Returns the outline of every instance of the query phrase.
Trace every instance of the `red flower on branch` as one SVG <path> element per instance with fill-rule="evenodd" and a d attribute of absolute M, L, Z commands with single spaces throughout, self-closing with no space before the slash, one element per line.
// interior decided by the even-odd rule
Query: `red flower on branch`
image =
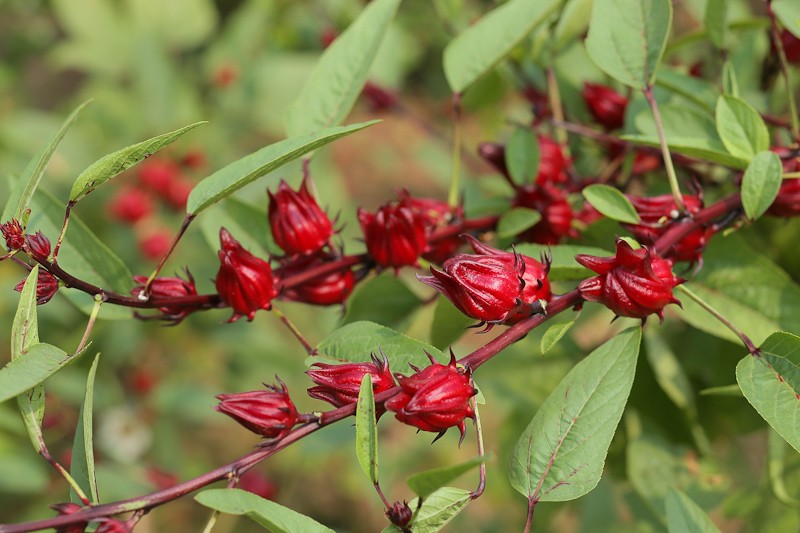
<path fill-rule="evenodd" d="M 150 287 L 150 293 L 152 297 L 163 298 L 178 298 L 198 295 L 194 279 L 187 268 L 186 273 L 188 279 L 185 280 L 179 277 L 158 277 L 154 279 Z M 158 318 L 177 324 L 197 309 L 187 306 L 171 306 L 167 305 L 159 308 L 161 314 Z M 134 276 L 133 281 L 138 284 L 131 290 L 131 294 L 137 297 L 141 295 L 145 288 L 148 278 L 145 276 Z"/>
<path fill-rule="evenodd" d="M 59 288 L 59 280 L 49 272 L 45 270 L 40 270 L 37 277 L 36 291 L 37 305 L 42 305 L 50 301 L 50 300 L 57 292 Z M 26 279 L 22 279 L 15 287 L 15 291 L 22 292 Z"/>
<path fill-rule="evenodd" d="M 233 322 L 245 315 L 251 322 L 256 312 L 261 309 L 271 310 L 271 301 L 276 295 L 272 271 L 268 262 L 255 256 L 245 249 L 241 245 L 225 228 L 220 228 L 221 249 L 218 253 L 220 267 L 215 280 L 217 291 L 223 301 L 233 309 L 233 314 L 229 322 Z"/>
<path fill-rule="evenodd" d="M 428 238 L 435 230 L 446 226 L 455 220 L 463 217 L 463 210 L 462 206 L 452 207 L 446 202 L 434 199 L 414 197 L 405 189 L 399 193 L 399 206 L 411 209 L 421 217 Z M 458 234 L 447 238 L 441 239 L 434 243 L 428 241 L 422 257 L 429 261 L 440 264 L 452 256 L 461 244 Z"/>
<path fill-rule="evenodd" d="M 628 103 L 627 98 L 610 87 L 600 84 L 586 82 L 582 92 L 582 96 L 590 112 L 597 122 L 608 130 L 614 130 L 623 127 L 625 113 Z"/>
<path fill-rule="evenodd" d="M 425 225 L 423 219 L 412 209 L 394 204 L 386 204 L 378 209 L 375 215 L 359 208 L 358 217 L 363 233 L 368 252 L 377 265 L 384 268 L 391 267 L 397 270 L 404 266 L 418 266 L 418 258 L 424 252 L 426 245 Z"/>
<path fill-rule="evenodd" d="M 389 363 L 385 356 L 381 360 L 372 354 L 372 362 L 365 362 L 336 364 L 314 363 L 306 373 L 317 386 L 308 389 L 309 396 L 329 403 L 336 407 L 341 407 L 357 401 L 362 380 L 366 374 L 370 374 L 372 378 L 372 387 L 375 394 L 385 391 L 395 386 L 395 381 L 389 368 Z"/>
<path fill-rule="evenodd" d="M 133 224 L 145 218 L 151 214 L 153 209 L 153 204 L 151 198 L 143 191 L 134 187 L 126 187 L 117 192 L 108 205 L 108 212 L 111 218 L 126 223 Z"/>
<path fill-rule="evenodd" d="M 24 231 L 18 220 L 13 219 L 0 225 L 0 232 L 5 240 L 6 244 L 6 248 L 10 251 L 20 250 L 23 246 L 25 242 L 25 238 Z"/>
<path fill-rule="evenodd" d="M 292 427 L 297 423 L 299 415 L 289 396 L 285 383 L 279 380 L 280 386 L 264 385 L 267 389 L 233 394 L 220 394 L 215 397 L 221 402 L 214 408 L 219 412 L 226 414 L 251 431 L 267 438 L 281 438 L 291 431 Z"/>
<path fill-rule="evenodd" d="M 575 215 L 567 199 L 566 194 L 559 189 L 548 186 L 525 185 L 517 188 L 515 197 L 512 202 L 512 207 L 524 207 L 538 211 L 542 217 L 540 221 L 530 228 L 519 235 L 520 239 L 525 242 L 531 242 L 543 244 L 557 244 L 567 237 L 574 238 L 578 236 L 578 232 L 572 225 Z"/>
<path fill-rule="evenodd" d="M 25 248 L 30 255 L 37 261 L 45 261 L 48 259 L 51 252 L 51 245 L 50 241 L 41 231 L 37 231 L 34 235 L 29 234 L 25 235 Z"/>
<path fill-rule="evenodd" d="M 313 278 L 291 287 L 281 292 L 280 299 L 284 300 L 301 302 L 313 305 L 327 306 L 344 303 L 353 291 L 356 279 L 352 270 L 348 268 Z M 280 273 L 281 279 L 286 279 L 292 276 L 323 265 L 332 259 L 326 255 L 299 256 L 291 259 L 283 264 Z"/>
<path fill-rule="evenodd" d="M 283 179 L 279 185 L 276 194 L 268 191 L 269 199 L 269 208 L 268 217 L 272 234 L 277 245 L 289 255 L 306 254 L 319 251 L 329 240 L 334 232 L 332 223 L 310 192 L 308 178 L 304 178 L 298 192 L 291 189 Z"/>

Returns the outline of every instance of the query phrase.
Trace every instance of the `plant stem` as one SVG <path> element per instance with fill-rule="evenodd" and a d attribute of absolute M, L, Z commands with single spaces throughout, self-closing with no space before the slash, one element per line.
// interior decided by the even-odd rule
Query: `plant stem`
<path fill-rule="evenodd" d="M 220 514 L 220 511 L 214 510 L 208 520 L 202 532 L 203 533 L 211 533 L 216 522 Z"/>
<path fill-rule="evenodd" d="M 316 356 L 318 353 L 304 337 L 297 327 L 296 327 L 284 313 L 274 306 L 273 305 L 272 311 L 290 331 L 303 347 L 309 356 Z"/>
<path fill-rule="evenodd" d="M 778 22 L 774 13 L 771 0 L 767 0 L 767 10 L 771 25 L 773 41 L 777 50 L 781 69 L 784 80 L 789 107 L 789 111 L 791 122 L 791 130 L 793 139 L 796 141 L 800 140 L 800 121 L 798 118 L 797 107 L 792 86 L 791 74 L 782 40 L 781 41 Z"/>
<path fill-rule="evenodd" d="M 64 218 L 62 226 L 61 231 L 57 239 L 53 252 L 53 260 L 56 261 L 62 243 L 66 232 L 72 208 L 74 207 L 75 203 L 74 201 L 69 201 L 66 206 Z"/>
<path fill-rule="evenodd" d="M 178 232 L 165 255 L 160 260 L 154 271 L 149 277 L 143 290 L 139 295 L 140 299 L 145 300 L 149 299 L 152 284 L 163 268 L 166 262 L 171 255 L 178 243 L 185 233 L 188 227 L 196 216 L 192 214 L 187 214 L 184 219 Z"/>
<path fill-rule="evenodd" d="M 749 337 L 718 311 L 699 296 L 684 285 L 677 286 L 677 290 L 689 297 L 734 333 L 743 343 L 748 350 L 753 355 L 759 355 L 760 351 L 755 345 Z"/>
<path fill-rule="evenodd" d="M 95 324 L 101 306 L 105 299 L 100 295 L 95 295 L 95 302 L 92 309 L 83 335 L 75 351 L 75 355 L 81 352 L 85 347 L 88 341 L 88 339 Z"/>
<path fill-rule="evenodd" d="M 643 92 L 653 114 L 656 129 L 661 147 L 661 151 L 673 197 L 678 211 L 682 213 L 686 211 L 685 205 L 683 199 L 679 186 L 671 155 L 666 140 L 664 130 L 657 102 L 654 96 L 652 86 L 648 85 Z"/>
<path fill-rule="evenodd" d="M 477 453 L 479 456 L 483 456 L 485 452 L 484 440 L 479 412 L 476 397 L 474 396 L 469 400 L 474 413 L 474 425 L 476 430 L 477 442 Z M 479 483 L 476 489 L 470 493 L 471 499 L 477 499 L 482 495 L 486 487 L 486 466 L 485 462 L 482 462 L 479 467 Z"/>
<path fill-rule="evenodd" d="M 526 523 L 524 528 L 523 533 L 529 533 L 532 529 L 532 521 L 536 503 L 538 503 L 534 499 L 530 498 L 528 500 L 528 507 L 527 512 Z"/>
<path fill-rule="evenodd" d="M 460 93 L 453 94 L 454 133 L 452 157 L 453 161 L 452 173 L 450 187 L 448 197 L 448 205 L 452 207 L 457 207 L 459 203 L 460 189 L 460 170 L 461 148 L 461 97 Z"/>
<path fill-rule="evenodd" d="M 50 455 L 49 451 L 42 441 L 42 447 L 40 451 L 40 455 L 59 472 L 59 473 L 66 481 L 84 505 L 91 505 L 91 502 L 82 489 L 68 471 L 57 461 Z"/>
<path fill-rule="evenodd" d="M 380 483 L 376 481 L 373 484 L 374 487 L 381 500 L 386 508 L 387 509 L 391 509 L 391 504 L 385 496 L 380 486 Z"/>
<path fill-rule="evenodd" d="M 559 125 L 564 123 L 565 118 L 557 79 L 552 66 L 547 68 L 546 74 L 549 102 L 554 120 L 552 122 L 556 128 L 555 134 L 556 138 L 564 153 L 566 158 L 570 158 L 570 152 L 567 133 L 565 129 Z"/>

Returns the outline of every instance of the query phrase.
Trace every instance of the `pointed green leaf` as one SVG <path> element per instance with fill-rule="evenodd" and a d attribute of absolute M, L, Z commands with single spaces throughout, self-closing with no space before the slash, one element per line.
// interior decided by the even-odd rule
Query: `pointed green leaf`
<path fill-rule="evenodd" d="M 39 343 L 30 347 L 27 352 L 0 369 L 0 403 L 19 395 L 41 383 L 56 372 L 79 357 L 83 352 L 71 356 L 57 347 L 44 343 Z"/>
<path fill-rule="evenodd" d="M 105 156 L 91 165 L 79 175 L 74 183 L 70 193 L 70 202 L 77 202 L 99 186 L 175 141 L 184 134 L 199 126 L 208 122 L 202 121 L 184 127 L 174 131 L 157 136 L 122 149 Z"/>
<path fill-rule="evenodd" d="M 539 141 L 535 133 L 529 128 L 517 128 L 511 136 L 506 144 L 505 151 L 505 163 L 511 177 L 515 183 L 522 185 L 533 183 L 538 172 L 540 161 L 540 148 Z"/>
<path fill-rule="evenodd" d="M 672 6 L 670 0 L 595 0 L 587 38 L 585 42 L 589 56 L 596 65 L 608 75 L 626 85 L 639 89 L 643 89 L 653 84 L 656 78 L 656 70 L 663 54 L 669 36 L 672 19 Z"/>
<path fill-rule="evenodd" d="M 80 415 L 73 442 L 71 467 L 69 472 L 88 498 L 94 503 L 99 503 L 98 493 L 95 472 L 93 438 L 93 392 L 96 372 L 100 357 L 98 352 L 90 368 L 87 379 L 84 400 L 80 410 Z M 72 489 L 70 495 L 72 503 L 81 503 L 80 498 Z"/>
<path fill-rule="evenodd" d="M 521 207 L 516 207 L 508 210 L 498 219 L 497 232 L 498 237 L 503 238 L 512 237 L 536 225 L 541 219 L 541 214 L 537 211 L 532 209 Z"/>
<path fill-rule="evenodd" d="M 356 416 L 356 450 L 359 463 L 364 472 L 374 485 L 378 483 L 378 447 L 375 405 L 371 375 L 366 372 L 361 384 L 357 403 Z"/>
<path fill-rule="evenodd" d="M 722 85 L 724 94 L 739 97 L 739 89 L 734 65 L 732 61 L 726 61 L 723 66 L 722 79 Z"/>
<path fill-rule="evenodd" d="M 286 127 L 288 136 L 295 137 L 338 125 L 345 119 L 355 103 L 363 87 L 376 54 L 388 30 L 401 0 L 376 0 L 368 4 L 359 16 L 323 53 L 297 99 L 288 109 Z"/>
<path fill-rule="evenodd" d="M 471 493 L 463 489 L 452 487 L 443 487 L 430 495 L 424 500 L 411 525 L 413 533 L 436 533 L 443 529 L 456 515 L 464 509 L 471 499 Z M 383 530 L 382 533 L 401 533 L 400 529 L 392 525 Z M 419 499 L 415 498 L 409 502 L 409 507 L 413 510 L 417 508 Z"/>
<path fill-rule="evenodd" d="M 21 219 L 32 198 L 57 147 L 60 143 L 67 131 L 74 123 L 81 112 L 91 101 L 91 99 L 78 106 L 66 119 L 57 133 L 50 141 L 31 161 L 14 188 L 10 194 L 3 211 L 2 221 L 6 221 L 12 218 Z"/>
<path fill-rule="evenodd" d="M 670 151 L 720 165 L 738 169 L 744 169 L 748 163 L 747 159 L 732 155 L 727 152 L 721 142 L 715 139 L 692 137 L 677 137 L 673 136 L 667 138 Z M 622 135 L 621 139 L 634 143 L 641 144 L 652 147 L 660 147 L 660 140 L 654 135 Z"/>
<path fill-rule="evenodd" d="M 414 493 L 424 500 L 436 491 L 443 487 L 463 474 L 488 461 L 492 457 L 488 456 L 477 456 L 457 465 L 441 467 L 429 470 L 412 475 L 407 480 L 408 485 Z"/>
<path fill-rule="evenodd" d="M 585 254 L 603 257 L 615 255 L 610 251 L 595 247 L 574 245 L 556 245 L 523 244 L 516 246 L 517 252 L 539 260 L 545 254 L 551 254 L 552 262 L 548 276 L 551 281 L 561 281 L 582 280 L 593 275 L 592 272 L 575 261 L 575 256 L 579 254 Z"/>
<path fill-rule="evenodd" d="M 794 0 L 772 0 L 771 6 L 777 18 L 784 27 L 792 33 L 795 37 L 800 38 L 800 5 Z"/>
<path fill-rule="evenodd" d="M 727 28 L 727 6 L 728 0 L 708 0 L 705 11 L 704 18 L 704 24 L 711 42 L 718 48 L 725 49 L 725 35 Z"/>
<path fill-rule="evenodd" d="M 233 488 L 229 489 L 209 489 L 195 495 L 194 499 L 202 505 L 226 514 L 246 516 L 273 533 L 336 533 L 331 529 L 326 527 L 310 518 L 288 508 L 244 490 Z"/>
<path fill-rule="evenodd" d="M 693 390 L 688 378 L 676 357 L 663 337 L 656 330 L 647 328 L 644 335 L 647 357 L 655 375 L 656 380 L 661 388 L 677 407 L 692 414 L 695 412 L 695 400 Z"/>
<path fill-rule="evenodd" d="M 561 4 L 561 0 L 538 0 L 534 2 L 527 0 L 509 0 L 484 16 L 457 36 L 445 49 L 443 58 L 445 76 L 453 93 L 460 93 L 488 72 L 507 55 L 518 44 L 539 25 L 547 19 Z"/>
<path fill-rule="evenodd" d="M 800 337 L 784 332 L 778 332 L 768 337 L 760 347 L 761 356 L 748 355 L 737 364 L 736 371 L 737 380 L 745 397 L 764 419 L 796 450 L 800 451 Z"/>
<path fill-rule="evenodd" d="M 614 220 L 627 223 L 635 224 L 640 222 L 639 216 L 636 210 L 626 196 L 617 189 L 608 185 L 600 184 L 593 184 L 583 189 L 582 193 L 585 199 L 602 214 Z"/>
<path fill-rule="evenodd" d="M 758 152 L 768 151 L 770 142 L 768 129 L 760 115 L 755 109 L 742 99 L 731 95 L 721 95 L 717 101 L 716 112 L 716 128 L 722 142 L 729 153 L 749 162 Z"/>
<path fill-rule="evenodd" d="M 347 310 L 343 320 L 343 325 L 362 320 L 369 320 L 390 327 L 400 327 L 407 322 L 408 318 L 422 303 L 419 297 L 410 290 L 406 283 L 390 272 L 386 272 L 358 285 L 349 298 L 347 304 Z"/>
<path fill-rule="evenodd" d="M 475 319 L 466 316 L 459 310 L 444 296 L 440 296 L 437 300 L 433 319 L 431 323 L 430 334 L 430 343 L 440 349 L 444 349 L 462 336 L 465 332 L 467 327 L 476 323 Z"/>
<path fill-rule="evenodd" d="M 719 533 L 720 530 L 716 527 L 705 512 L 684 493 L 675 489 L 670 489 L 666 497 L 666 509 L 668 533 Z"/>
<path fill-rule="evenodd" d="M 741 188 L 742 203 L 747 217 L 754 220 L 762 216 L 774 201 L 778 194 L 782 180 L 782 165 L 779 157 L 776 153 L 769 151 L 757 153 L 745 171 L 742 181 Z"/>
<path fill-rule="evenodd" d="M 620 419 L 632 386 L 641 337 L 641 328 L 631 328 L 622 332 L 595 350 L 569 372 L 545 401 L 519 439 L 513 451 L 509 475 L 513 487 L 532 501 L 569 501 L 590 492 L 599 482 L 610 443 Z"/>
<path fill-rule="evenodd" d="M 312 134 L 289 138 L 267 146 L 240 159 L 215 172 L 197 184 L 191 192 L 187 204 L 187 214 L 196 215 L 203 210 L 248 184 L 289 162 L 338 139 L 380 122 L 378 120 L 325 129 Z"/>
<path fill-rule="evenodd" d="M 540 347 L 542 355 L 546 354 L 553 347 L 557 344 L 572 327 L 576 322 L 578 315 L 574 314 L 569 320 L 554 323 L 550 325 L 543 335 L 540 343 Z"/>

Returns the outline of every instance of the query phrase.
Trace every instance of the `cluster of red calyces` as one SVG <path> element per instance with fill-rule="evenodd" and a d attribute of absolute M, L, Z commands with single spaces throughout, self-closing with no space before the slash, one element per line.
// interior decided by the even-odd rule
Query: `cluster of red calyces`
<path fill-rule="evenodd" d="M 385 409 L 395 413 L 396 420 L 421 430 L 439 433 L 438 439 L 451 427 L 459 427 L 462 442 L 465 434 L 465 418 L 474 418 L 474 412 L 469 401 L 477 392 L 472 383 L 471 372 L 458 366 L 453 354 L 448 365 L 441 365 L 429 355 L 431 365 L 421 370 L 413 366 L 415 373 L 410 376 L 396 375 L 401 391 L 385 402 Z"/>
<path fill-rule="evenodd" d="M 515 252 L 506 252 L 492 248 L 467 235 L 475 254 L 459 254 L 445 261 L 441 270 L 431 267 L 431 276 L 417 276 L 420 281 L 436 289 L 446 297 L 464 314 L 490 326 L 497 324 L 512 324 L 537 312 L 543 311 L 542 301 L 547 302 L 552 296 L 548 277 L 549 261 L 541 262 Z"/>
<path fill-rule="evenodd" d="M 685 281 L 673 275 L 671 262 L 659 256 L 646 247 L 635 249 L 624 239 L 618 239 L 616 245 L 616 255 L 612 257 L 599 257 L 582 254 L 577 255 L 575 260 L 598 275 L 580 282 L 579 288 L 581 296 L 588 301 L 602 303 L 618 316 L 640 318 L 644 321 L 651 314 L 656 313 L 663 321 L 663 310 L 666 305 L 680 302 L 673 296 L 673 288 Z"/>
<path fill-rule="evenodd" d="M 381 268 L 392 268 L 396 271 L 405 266 L 411 266 L 418 267 L 418 259 L 425 250 L 426 246 L 426 233 L 425 222 L 419 212 L 410 207 L 395 202 L 382 205 L 375 214 L 360 208 L 358 212 L 358 218 L 363 234 L 368 253 L 373 261 Z"/>
<path fill-rule="evenodd" d="M 312 397 L 329 403 L 335 407 L 341 407 L 357 401 L 362 380 L 366 374 L 370 374 L 372 382 L 373 392 L 377 394 L 390 389 L 395 386 L 395 380 L 389 368 L 389 362 L 384 354 L 381 360 L 372 354 L 370 362 L 345 363 L 336 365 L 323 363 L 314 363 L 311 368 L 306 372 L 316 385 L 308 389 L 308 394 Z"/>
<path fill-rule="evenodd" d="M 594 119 L 607 130 L 615 130 L 621 128 L 623 125 L 628 102 L 627 98 L 613 89 L 605 85 L 586 82 L 582 92 L 582 97 Z"/>
<path fill-rule="evenodd" d="M 51 252 L 51 242 L 43 233 L 26 234 L 24 229 L 16 218 L 0 225 L 0 230 L 10 255 L 21 251 L 26 253 L 37 262 L 48 262 Z M 37 304 L 41 305 L 46 303 L 53 297 L 60 287 L 59 280 L 46 270 L 40 270 L 37 277 L 36 296 Z M 16 291 L 21 292 L 25 284 L 26 279 L 22 279 L 15 287 Z"/>
<path fill-rule="evenodd" d="M 800 178 L 788 178 L 782 180 L 780 188 L 777 197 L 767 211 L 768 215 L 779 217 L 793 217 L 800 216 Z M 786 147 L 776 147 L 771 150 L 782 158 L 783 173 L 795 173 L 800 172 L 800 149 L 790 149 Z"/>
<path fill-rule="evenodd" d="M 229 416 L 251 431 L 264 437 L 274 439 L 282 438 L 295 426 L 299 419 L 299 415 L 289 396 L 285 383 L 279 380 L 279 386 L 264 385 L 266 389 L 234 394 L 220 394 L 215 397 L 221 402 L 214 408 L 218 411 Z"/>

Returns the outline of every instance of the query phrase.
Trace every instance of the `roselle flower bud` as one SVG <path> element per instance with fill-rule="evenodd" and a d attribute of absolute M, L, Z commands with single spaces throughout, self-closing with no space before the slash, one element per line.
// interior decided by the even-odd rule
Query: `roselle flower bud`
<path fill-rule="evenodd" d="M 49 272 L 45 270 L 40 270 L 37 277 L 36 293 L 37 305 L 42 305 L 48 302 L 57 292 L 59 288 L 59 280 Z M 22 292 L 26 280 L 22 279 L 15 287 L 15 291 Z"/>
<path fill-rule="evenodd" d="M 398 205 L 409 208 L 419 215 L 425 228 L 426 236 L 430 236 L 435 230 L 446 226 L 454 220 L 463 217 L 463 210 L 462 206 L 452 207 L 447 202 L 429 198 L 421 198 L 412 196 L 406 189 L 400 190 Z M 451 237 L 445 238 L 432 242 L 426 238 L 427 244 L 422 256 L 426 260 L 440 264 L 452 256 L 461 244 L 458 234 Z"/>
<path fill-rule="evenodd" d="M 112 219 L 131 224 L 133 224 L 149 216 L 153 210 L 153 206 L 151 198 L 143 191 L 137 188 L 131 187 L 120 189 L 108 205 L 108 211 L 109 215 Z"/>
<path fill-rule="evenodd" d="M 796 37 L 788 30 L 784 28 L 780 33 L 780 39 L 783 46 L 787 61 L 792 64 L 800 64 L 800 40 Z M 773 39 L 772 33 L 770 33 L 770 49 L 772 57 L 777 57 L 778 52 Z"/>
<path fill-rule="evenodd" d="M 778 194 L 772 205 L 767 209 L 766 214 L 778 217 L 793 217 L 800 216 L 800 179 L 795 178 L 784 179 L 781 184 Z"/>
<path fill-rule="evenodd" d="M 465 418 L 475 416 L 470 404 L 470 398 L 478 392 L 473 386 L 470 371 L 459 368 L 452 353 L 449 365 L 440 364 L 430 357 L 432 364 L 422 370 L 415 369 L 416 373 L 410 376 L 397 375 L 398 383 L 401 388 L 400 392 L 385 402 L 386 409 L 395 413 L 396 420 L 424 431 L 437 432 L 442 436 L 447 429 L 454 426 L 459 427 L 462 442 L 465 434 Z"/>
<path fill-rule="evenodd" d="M 278 487 L 266 476 L 254 470 L 249 470 L 240 476 L 237 488 L 254 494 L 268 500 L 275 500 L 278 492 Z"/>
<path fill-rule="evenodd" d="M 146 188 L 154 192 L 161 198 L 168 198 L 170 189 L 174 181 L 180 177 L 181 173 L 179 165 L 169 160 L 157 156 L 148 158 L 139 165 L 138 170 L 138 177 L 141 184 Z"/>
<path fill-rule="evenodd" d="M 424 222 L 418 214 L 411 209 L 394 204 L 385 204 L 374 214 L 358 208 L 358 217 L 363 233 L 368 253 L 378 266 L 385 268 L 391 267 L 396 270 L 404 266 L 418 266 L 417 260 L 426 247 L 426 239 Z"/>
<path fill-rule="evenodd" d="M 233 309 L 233 314 L 229 322 L 233 322 L 245 315 L 251 322 L 256 312 L 261 309 L 271 310 L 271 301 L 276 295 L 271 267 L 269 263 L 255 256 L 243 248 L 239 242 L 233 238 L 225 228 L 220 228 L 221 249 L 218 253 L 220 268 L 216 277 L 216 288 L 222 300 Z"/>
<path fill-rule="evenodd" d="M 137 239 L 137 245 L 140 252 L 148 259 L 154 261 L 160 260 L 169 250 L 172 244 L 173 236 L 169 231 L 163 228 L 156 228 L 139 235 Z"/>
<path fill-rule="evenodd" d="M 214 408 L 219 412 L 226 414 L 251 431 L 267 438 L 281 438 L 289 433 L 298 420 L 298 413 L 289 396 L 285 383 L 279 380 L 280 387 L 265 384 L 266 390 L 262 390 L 233 394 L 220 394 L 215 397 L 221 402 Z"/>
<path fill-rule="evenodd" d="M 532 113 L 534 117 L 534 125 L 539 123 L 550 116 L 549 99 L 547 93 L 538 89 L 532 85 L 526 85 L 522 90 L 522 94 L 527 101 L 531 104 L 532 109 Z"/>
<path fill-rule="evenodd" d="M 61 515 L 68 515 L 83 509 L 80 505 L 73 503 L 59 503 L 50 505 L 51 508 L 55 510 Z M 67 526 L 63 526 L 55 529 L 56 533 L 83 533 L 88 523 L 86 522 L 81 522 L 73 524 Z"/>
<path fill-rule="evenodd" d="M 6 243 L 6 248 L 10 251 L 20 250 L 23 246 L 25 242 L 24 232 L 18 220 L 13 219 L 0 225 L 0 231 Z"/>
<path fill-rule="evenodd" d="M 131 528 L 124 522 L 114 519 L 104 519 L 94 532 L 96 533 L 131 533 Z"/>
<path fill-rule="evenodd" d="M 389 369 L 388 361 L 384 355 L 383 359 L 379 359 L 372 354 L 372 362 L 334 364 L 314 363 L 306 373 L 317 386 L 308 389 L 308 394 L 313 398 L 325 401 L 336 407 L 341 407 L 357 401 L 362 380 L 366 374 L 371 374 L 373 392 L 377 394 L 391 388 L 395 385 L 395 381 Z"/>
<path fill-rule="evenodd" d="M 553 139 L 544 135 L 538 135 L 540 155 L 538 172 L 534 180 L 536 184 L 551 186 L 555 184 L 563 184 L 568 182 L 569 178 L 566 172 L 570 162 L 564 156 L 561 146 Z M 497 143 L 481 143 L 478 147 L 478 152 L 480 156 L 508 179 L 512 180 L 505 162 L 505 146 Z"/>
<path fill-rule="evenodd" d="M 580 282 L 579 289 L 582 297 L 588 301 L 601 303 L 610 309 L 618 316 L 623 316 L 644 319 L 655 312 L 663 321 L 663 308 L 670 303 L 680 303 L 673 295 L 673 288 L 686 281 L 674 276 L 671 269 L 671 263 L 652 252 L 646 246 L 635 250 L 623 239 L 618 239 L 616 245 L 616 257 L 598 257 L 582 254 L 575 256 L 577 262 L 599 275 Z"/>
<path fill-rule="evenodd" d="M 559 189 L 545 185 L 534 186 L 527 185 L 517 188 L 515 197 L 512 201 L 512 207 L 524 207 L 538 211 L 542 215 L 542 219 L 536 224 L 519 235 L 519 239 L 525 242 L 531 242 L 543 244 L 559 244 L 565 237 L 574 238 L 578 236 L 578 232 L 572 225 L 575 215 L 564 193 Z"/>
<path fill-rule="evenodd" d="M 45 261 L 48 259 L 51 252 L 51 244 L 49 240 L 41 231 L 37 231 L 34 235 L 29 234 L 25 235 L 25 247 L 31 256 L 38 261 Z"/>
<path fill-rule="evenodd" d="M 401 502 L 396 501 L 384 512 L 392 524 L 402 529 L 408 525 L 413 516 L 413 512 L 406 501 Z"/>
<path fill-rule="evenodd" d="M 272 234 L 277 245 L 289 255 L 313 253 L 320 250 L 329 240 L 333 233 L 333 226 L 327 215 L 319 206 L 309 190 L 308 178 L 304 178 L 299 190 L 295 192 L 286 182 L 282 180 L 276 193 L 268 192 L 269 198 L 269 211 L 268 216 Z"/>
<path fill-rule="evenodd" d="M 388 89 L 368 80 L 364 86 L 361 95 L 369 104 L 372 111 L 377 112 L 386 111 L 391 109 L 397 105 L 398 99 L 396 94 Z"/>
<path fill-rule="evenodd" d="M 187 279 L 185 280 L 179 277 L 159 277 L 155 278 L 150 286 L 150 293 L 151 297 L 162 298 L 178 298 L 198 295 L 195 284 L 195 280 L 187 268 L 186 270 Z M 182 306 L 171 306 L 167 305 L 158 308 L 161 314 L 158 318 L 177 324 L 197 309 L 192 307 Z M 148 279 L 146 276 L 134 276 L 133 281 L 138 284 L 131 290 L 131 294 L 138 297 L 143 293 Z"/>
<path fill-rule="evenodd" d="M 623 126 L 625 113 L 628 102 L 627 98 L 608 86 L 586 82 L 582 92 L 582 96 L 590 112 L 597 122 L 608 130 L 612 130 L 617 129 Z"/>
<path fill-rule="evenodd" d="M 347 268 L 313 278 L 283 290 L 280 295 L 280 299 L 284 300 L 301 302 L 313 305 L 327 306 L 344 303 L 352 292 L 355 284 L 355 276 L 352 270 Z M 323 265 L 333 259 L 327 255 L 297 256 L 284 263 L 280 270 L 280 279 L 286 279 L 292 276 Z"/>

